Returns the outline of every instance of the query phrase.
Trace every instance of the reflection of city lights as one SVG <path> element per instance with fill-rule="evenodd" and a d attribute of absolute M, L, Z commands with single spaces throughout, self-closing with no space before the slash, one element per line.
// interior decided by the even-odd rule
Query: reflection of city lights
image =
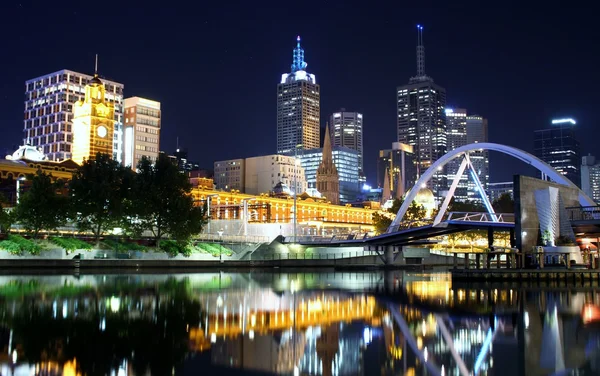
<path fill-rule="evenodd" d="M 219 295 L 217 299 L 217 303 L 216 301 L 218 307 L 221 307 L 223 304 L 223 298 Z"/>
<path fill-rule="evenodd" d="M 294 376 L 299 376 L 299 370 L 298 366 L 294 366 Z"/>
<path fill-rule="evenodd" d="M 369 327 L 365 327 L 363 333 L 363 338 L 365 345 L 368 345 L 372 340 L 372 332 Z"/>
<path fill-rule="evenodd" d="M 211 333 L 211 335 L 210 339 L 211 343 L 216 343 L 216 333 L 212 332 L 214 333 Z"/>
<path fill-rule="evenodd" d="M 442 365 L 440 374 L 441 376 L 445 376 L 445 369 L 444 365 Z"/>
<path fill-rule="evenodd" d="M 254 339 L 254 331 L 252 330 L 250 330 L 248 334 L 249 335 L 249 339 L 252 340 Z"/>
<path fill-rule="evenodd" d="M 525 311 L 524 314 L 524 323 L 525 329 L 528 329 L 529 325 L 529 315 L 527 311 Z"/>
<path fill-rule="evenodd" d="M 119 311 L 120 305 L 120 298 L 116 297 L 111 297 L 110 300 L 110 308 L 113 313 L 115 313 Z"/>
<path fill-rule="evenodd" d="M 419 336 L 417 339 L 417 347 L 419 350 L 422 349 L 423 345 L 423 338 Z"/>
<path fill-rule="evenodd" d="M 257 315 L 253 314 L 251 316 L 251 326 L 255 326 L 256 324 L 256 316 Z M 264 320 L 264 314 L 263 316 L 263 322 Z"/>
<path fill-rule="evenodd" d="M 18 357 L 16 349 L 14 351 L 13 349 L 12 356 L 12 361 L 13 363 L 17 363 L 17 359 Z"/>
<path fill-rule="evenodd" d="M 424 349 L 424 361 L 427 362 L 428 360 L 428 351 L 426 346 Z"/>

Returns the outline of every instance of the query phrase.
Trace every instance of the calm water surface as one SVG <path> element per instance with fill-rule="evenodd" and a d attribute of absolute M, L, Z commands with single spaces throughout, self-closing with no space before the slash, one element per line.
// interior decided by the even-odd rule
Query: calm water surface
<path fill-rule="evenodd" d="M 0 276 L 0 375 L 65 375 L 262 375 L 277 374 L 300 375 L 600 375 L 600 297 L 595 287 L 582 285 L 568 288 L 564 286 L 453 285 L 447 273 L 397 272 L 328 272 L 300 273 L 272 269 L 257 272 L 233 273 L 225 272 L 187 274 Z"/>

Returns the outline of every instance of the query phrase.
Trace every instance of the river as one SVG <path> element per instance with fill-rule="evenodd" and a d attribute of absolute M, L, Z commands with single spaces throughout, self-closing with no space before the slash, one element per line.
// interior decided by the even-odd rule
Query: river
<path fill-rule="evenodd" d="M 386 271 L 348 272 L 268 269 L 249 272 L 210 272 L 164 274 L 0 275 L 0 375 L 137 375 L 372 375 L 600 375 L 600 297 L 594 285 L 453 285 L 449 274 L 443 272 Z"/>

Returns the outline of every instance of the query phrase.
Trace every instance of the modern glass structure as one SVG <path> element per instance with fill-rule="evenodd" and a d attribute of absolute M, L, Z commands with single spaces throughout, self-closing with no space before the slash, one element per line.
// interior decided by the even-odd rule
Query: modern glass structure
<path fill-rule="evenodd" d="M 125 118 L 123 144 L 123 165 L 132 167 L 134 170 L 138 163 L 143 156 L 153 162 L 157 160 L 160 149 L 161 109 L 160 102 L 138 97 L 132 97 L 124 99 L 125 114 Z"/>
<path fill-rule="evenodd" d="M 359 167 L 361 175 L 364 173 L 364 164 L 363 160 L 364 156 L 363 151 L 363 114 L 356 112 L 348 112 L 343 108 L 339 111 L 334 113 L 330 116 L 329 123 L 332 145 L 333 146 L 343 146 L 357 151 L 359 155 Z"/>
<path fill-rule="evenodd" d="M 404 144 L 398 142 L 394 142 L 391 149 L 380 150 L 377 165 L 377 183 L 379 188 L 384 187 L 385 175 L 389 174 L 390 193 L 395 197 L 401 197 L 407 191 L 413 187 L 417 179 L 417 174 L 413 150 L 412 146 Z"/>
<path fill-rule="evenodd" d="M 410 78 L 409 83 L 397 88 L 397 130 L 398 142 L 410 145 L 414 147 L 417 168 L 419 176 L 447 151 L 446 120 L 444 109 L 446 105 L 446 93 L 445 89 L 434 83 L 433 79 L 425 74 L 425 57 L 422 33 L 422 27 L 418 26 L 417 62 L 417 76 Z M 445 169 L 435 175 L 428 184 L 436 196 L 446 189 L 446 177 Z"/>
<path fill-rule="evenodd" d="M 73 105 L 78 101 L 84 99 L 86 85 L 92 80 L 93 76 L 68 70 L 61 70 L 25 81 L 24 123 L 24 137 L 31 145 L 42 149 L 43 153 L 52 161 L 60 161 L 72 158 L 73 136 Z M 114 105 L 113 158 L 121 162 L 123 123 L 123 84 L 108 80 L 102 79 L 105 89 L 105 101 Z"/>
<path fill-rule="evenodd" d="M 467 144 L 480 143 L 488 142 L 488 120 L 478 115 L 469 115 L 466 119 L 466 126 Z M 485 192 L 488 190 L 489 180 L 489 150 L 478 150 L 470 153 L 469 156 L 479 180 Z M 477 187 L 472 176 L 469 176 L 468 191 L 468 200 L 475 201 L 481 201 L 481 196 L 477 191 Z"/>
<path fill-rule="evenodd" d="M 464 145 L 468 144 L 467 137 L 467 109 L 453 109 L 447 108 L 445 111 L 447 127 L 447 135 L 448 151 L 454 150 Z M 454 197 L 456 201 L 464 201 L 468 200 L 468 193 L 469 179 L 467 174 L 463 173 L 454 193 Z M 457 158 L 450 161 L 446 166 L 448 184 L 450 184 L 456 176 L 462 162 L 462 158 Z"/>
<path fill-rule="evenodd" d="M 293 62 L 291 66 L 291 72 L 282 75 L 281 80 L 277 87 L 277 154 L 283 154 L 293 152 L 296 148 L 309 149 L 320 147 L 320 88 L 316 81 L 315 75 L 306 72 L 307 64 L 304 60 L 304 51 L 300 45 L 300 37 L 298 36 L 297 45 L 293 53 Z"/>
<path fill-rule="evenodd" d="M 582 185 L 581 184 L 580 163 L 581 165 L 580 145 L 575 135 L 575 129 L 576 121 L 571 118 L 552 119 L 551 127 L 534 131 L 534 155 L 547 163 L 578 186 Z M 545 176 L 540 177 L 545 178 Z"/>
<path fill-rule="evenodd" d="M 595 202 L 600 204 L 600 161 L 597 161 L 595 156 L 590 155 L 582 157 L 581 170 L 581 188 L 588 196 L 592 198 Z"/>
<path fill-rule="evenodd" d="M 340 201 L 342 204 L 354 201 L 360 193 L 359 176 L 359 171 L 358 167 L 359 163 L 358 152 L 354 150 L 344 147 L 332 147 L 333 161 L 338 173 L 339 179 Z M 301 165 L 304 169 L 308 189 L 312 188 L 316 188 L 316 174 L 322 160 L 322 148 L 311 149 L 299 151 L 297 157 L 300 161 Z"/>

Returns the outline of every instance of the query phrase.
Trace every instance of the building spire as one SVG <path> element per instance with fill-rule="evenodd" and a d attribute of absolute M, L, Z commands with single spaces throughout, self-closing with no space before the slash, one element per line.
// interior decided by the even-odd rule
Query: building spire
<path fill-rule="evenodd" d="M 322 151 L 322 160 L 316 172 L 316 182 L 317 190 L 330 202 L 337 205 L 340 201 L 339 182 L 339 177 L 336 166 L 333 161 L 333 156 L 330 136 L 329 133 L 329 125 L 326 123 L 325 136 Z"/>
<path fill-rule="evenodd" d="M 333 159 L 331 141 L 329 130 L 329 125 L 330 124 L 326 123 L 325 135 L 323 144 L 322 155 L 322 164 L 329 168 L 336 170 L 335 164 L 333 163 Z"/>
<path fill-rule="evenodd" d="M 293 52 L 293 62 L 291 66 L 291 69 L 292 73 L 302 70 L 303 70 L 307 67 L 307 63 L 304 60 L 304 51 L 301 47 L 300 43 L 301 39 L 300 36 L 297 36 L 297 45 Z"/>
<path fill-rule="evenodd" d="M 421 25 L 417 25 L 418 34 L 417 45 L 416 54 L 417 52 L 417 77 L 421 77 L 425 76 L 425 50 L 423 42 L 423 28 Z"/>
<path fill-rule="evenodd" d="M 94 74 L 96 78 L 98 75 L 98 54 L 96 54 L 95 57 L 95 69 Z"/>

